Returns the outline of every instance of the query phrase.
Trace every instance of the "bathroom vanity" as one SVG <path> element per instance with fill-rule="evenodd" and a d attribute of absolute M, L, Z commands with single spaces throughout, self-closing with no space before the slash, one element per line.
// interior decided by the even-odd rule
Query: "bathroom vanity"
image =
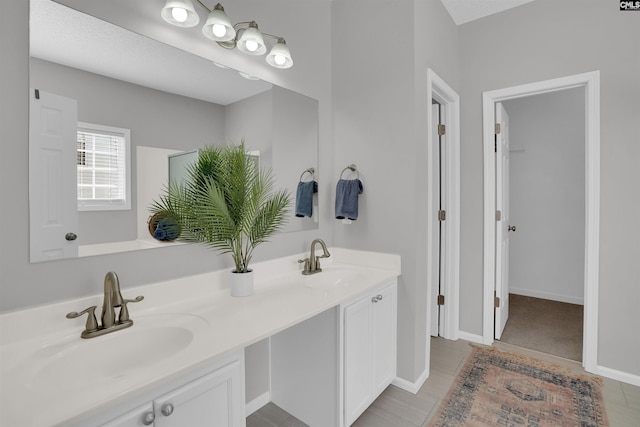
<path fill-rule="evenodd" d="M 48 426 L 52 425 L 163 426 L 208 425 L 245 426 L 245 348 L 265 339 L 269 341 L 269 383 L 268 399 L 311 426 L 349 426 L 396 377 L 396 334 L 397 278 L 400 274 L 400 256 L 334 248 L 331 257 L 323 261 L 321 273 L 305 276 L 301 275 L 300 255 L 253 264 L 256 278 L 253 296 L 235 299 L 228 294 L 227 271 L 213 272 L 130 289 L 126 289 L 126 278 L 121 277 L 124 298 L 143 295 L 145 300 L 129 308 L 133 327 L 91 339 L 80 339 L 84 319 L 66 319 L 64 314 L 102 303 L 100 295 L 0 315 L 1 356 L 0 399 L 0 425 Z"/>

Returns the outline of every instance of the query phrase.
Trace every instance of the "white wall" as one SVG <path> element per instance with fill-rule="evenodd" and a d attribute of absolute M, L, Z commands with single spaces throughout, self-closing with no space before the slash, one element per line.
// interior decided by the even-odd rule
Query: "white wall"
<path fill-rule="evenodd" d="M 598 344 L 598 365 L 640 376 L 640 343 L 637 333 L 640 317 L 638 306 L 640 299 L 640 199 L 637 195 L 640 178 L 640 120 L 640 83 L 640 56 L 634 41 L 640 39 L 640 30 L 637 13 L 619 11 L 617 2 L 594 0 L 537 0 L 519 7 L 460 26 L 460 71 L 466 76 L 461 81 L 461 118 L 462 122 L 461 161 L 462 176 L 461 181 L 461 331 L 482 335 L 483 180 L 481 92 L 596 70 L 600 70 L 601 88 L 601 144 L 600 277 Z"/>
<path fill-rule="evenodd" d="M 581 87 L 562 91 L 506 101 L 504 105 L 510 120 L 509 136 L 511 145 L 510 160 L 510 224 L 518 228 L 510 234 L 509 275 L 509 288 L 511 293 L 583 305 L 584 283 L 585 183 L 585 114 L 584 91 Z"/>
<path fill-rule="evenodd" d="M 137 202 L 141 208 L 137 210 L 137 230 L 136 239 L 141 240 L 154 240 L 148 226 L 150 213 L 146 207 L 150 207 L 169 186 L 169 156 L 184 152 L 183 151 L 170 149 L 144 146 L 138 146 L 136 149 L 136 161 L 135 166 L 137 171 L 146 171 L 136 175 L 137 189 Z M 178 180 L 185 179 L 180 174 Z M 188 159 L 193 159 L 193 156 L 189 156 Z M 181 159 L 186 158 L 182 154 Z M 180 168 L 187 168 L 181 165 Z M 172 176 L 172 180 L 177 179 Z M 175 171 L 174 167 L 170 168 Z"/>

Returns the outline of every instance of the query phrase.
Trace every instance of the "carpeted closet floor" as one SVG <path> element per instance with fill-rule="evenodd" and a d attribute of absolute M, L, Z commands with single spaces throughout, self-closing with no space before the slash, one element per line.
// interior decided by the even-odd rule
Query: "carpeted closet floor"
<path fill-rule="evenodd" d="M 525 296 L 510 294 L 509 301 L 509 317 L 500 341 L 514 345 L 577 361 L 582 361 L 583 317 L 583 306 Z"/>

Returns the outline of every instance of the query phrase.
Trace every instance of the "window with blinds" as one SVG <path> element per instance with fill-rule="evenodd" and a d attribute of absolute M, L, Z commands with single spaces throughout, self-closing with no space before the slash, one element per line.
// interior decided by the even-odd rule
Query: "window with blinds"
<path fill-rule="evenodd" d="M 77 136 L 77 188 L 78 210 L 82 211 L 95 210 L 125 210 L 131 208 L 130 195 L 130 131 L 125 129 L 86 123 L 78 123 Z"/>

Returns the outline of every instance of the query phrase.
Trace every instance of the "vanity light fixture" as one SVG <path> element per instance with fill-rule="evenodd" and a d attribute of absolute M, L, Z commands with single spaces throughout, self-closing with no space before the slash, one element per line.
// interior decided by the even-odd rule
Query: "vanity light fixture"
<path fill-rule="evenodd" d="M 273 67 L 283 69 L 290 68 L 293 64 L 291 54 L 284 38 L 266 33 L 260 31 L 255 21 L 240 22 L 232 25 L 221 4 L 216 4 L 212 10 L 200 1 L 196 0 L 199 5 L 209 12 L 202 30 L 203 35 L 226 49 L 233 49 L 237 47 L 241 52 L 251 55 L 264 55 L 267 51 L 267 47 L 264 41 L 265 36 L 275 39 L 276 43 L 266 56 L 266 62 Z M 191 0 L 167 0 L 160 14 L 167 23 L 180 27 L 187 28 L 196 26 L 200 20 Z"/>

